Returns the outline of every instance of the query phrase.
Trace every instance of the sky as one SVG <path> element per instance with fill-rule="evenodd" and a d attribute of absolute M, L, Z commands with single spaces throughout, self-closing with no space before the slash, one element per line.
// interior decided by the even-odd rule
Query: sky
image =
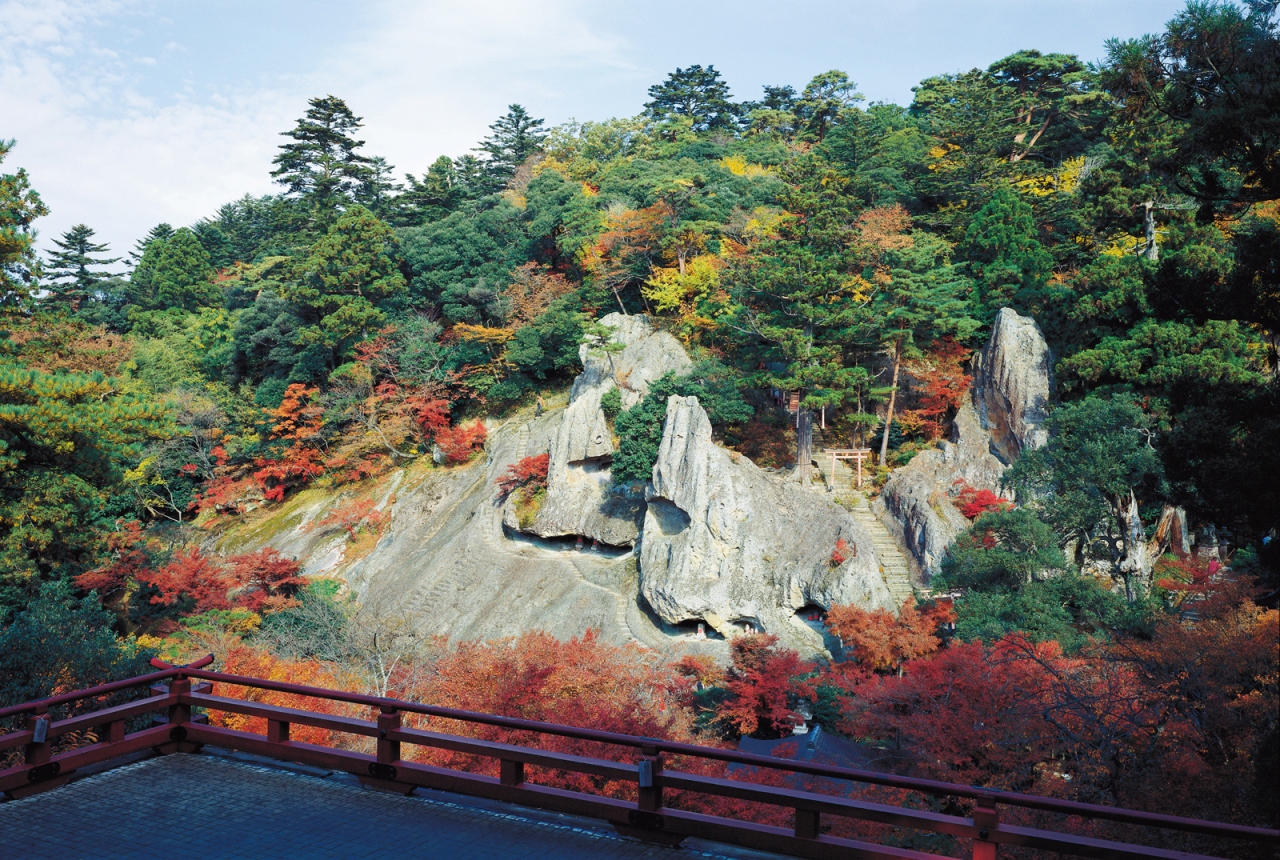
<path fill-rule="evenodd" d="M 649 88 L 677 67 L 714 64 L 739 99 L 758 98 L 763 84 L 803 86 L 813 75 L 835 68 L 849 73 L 868 100 L 910 103 L 912 86 L 928 76 L 985 66 L 1021 48 L 1072 53 L 1090 62 L 1102 56 L 1106 39 L 1160 31 L 1183 0 L 834 0 L 657 0 L 625 3 L 582 0 L 366 0 L 360 3 L 322 0 L 0 0 L 0 138 L 18 141 L 0 172 L 24 167 L 52 213 L 38 222 L 42 247 L 76 223 L 89 224 L 121 257 L 154 224 L 188 225 L 245 194 L 274 193 L 270 160 L 312 96 L 341 96 L 364 122 L 365 154 L 384 156 L 401 173 L 421 174 L 438 155 L 460 156 L 475 146 L 510 103 L 520 103 L 549 124 L 639 114 Z"/>

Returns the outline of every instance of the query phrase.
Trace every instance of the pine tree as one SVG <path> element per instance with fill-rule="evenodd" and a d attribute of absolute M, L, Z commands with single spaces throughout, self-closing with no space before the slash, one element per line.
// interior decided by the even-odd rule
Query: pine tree
<path fill-rule="evenodd" d="M 281 133 L 294 141 L 280 146 L 281 152 L 272 161 L 278 167 L 270 174 L 293 195 L 308 201 L 316 219 L 323 223 L 333 218 L 339 209 L 357 194 L 369 180 L 373 171 L 371 159 L 358 153 L 364 142 L 352 136 L 363 125 L 361 117 L 355 116 L 342 99 L 331 96 L 309 99 L 309 109 L 293 130 Z"/>
<path fill-rule="evenodd" d="M 131 265 L 136 268 L 139 264 L 148 246 L 154 241 L 166 241 L 174 235 L 174 228 L 166 222 L 162 222 L 151 229 L 147 234 L 135 244 L 134 250 L 130 252 Z"/>
<path fill-rule="evenodd" d="M 31 225 L 35 218 L 49 214 L 38 193 L 32 190 L 25 170 L 20 169 L 14 174 L 0 174 L 0 305 L 7 307 L 24 305 L 29 301 L 31 290 L 38 273 L 38 263 L 33 246 L 34 236 Z M 15 142 L 0 139 L 0 163 L 5 159 Z"/>
<path fill-rule="evenodd" d="M 300 266 L 297 280 L 286 289 L 286 298 L 296 305 L 307 325 L 299 332 L 301 342 L 325 347 L 330 351 L 331 365 L 335 366 L 362 337 L 375 331 L 383 324 L 384 316 L 376 304 L 405 290 L 406 284 L 394 256 L 396 241 L 393 231 L 362 206 L 356 205 L 347 210 L 315 245 Z"/>
<path fill-rule="evenodd" d="M 507 114 L 490 125 L 491 134 L 476 149 L 489 155 L 485 167 L 491 190 L 501 190 L 530 155 L 540 150 L 548 134 L 543 128 L 545 120 L 532 118 L 523 106 L 511 103 Z"/>
<path fill-rule="evenodd" d="M 1038 239 L 1033 210 L 1013 191 L 1002 189 L 997 191 L 969 225 L 958 253 L 967 258 L 978 282 L 980 304 L 989 320 L 1002 306 L 1012 306 L 1025 311 L 1036 299 L 1053 272 L 1053 259 Z"/>
<path fill-rule="evenodd" d="M 167 239 L 153 239 L 146 244 L 141 258 L 131 277 L 130 286 L 131 299 L 133 303 L 150 310 L 178 308 L 194 311 L 197 307 L 217 305 L 220 299 L 220 291 L 210 280 L 213 270 L 209 255 L 194 232 L 184 227 L 176 231 Z"/>
<path fill-rule="evenodd" d="M 99 284 L 116 275 L 101 269 L 94 271 L 92 267 L 103 267 L 118 262 L 120 258 L 96 258 L 91 255 L 102 254 L 108 251 L 108 245 L 92 242 L 95 231 L 83 224 L 77 224 L 64 234 L 61 240 L 53 240 L 57 249 L 49 254 L 46 272 L 49 279 L 46 285 L 48 295 L 43 298 L 44 302 L 74 311 L 93 297 Z"/>
<path fill-rule="evenodd" d="M 835 123 L 841 111 L 865 98 L 857 90 L 857 85 L 842 71 L 832 70 L 815 76 L 805 88 L 797 104 L 797 113 L 806 121 L 809 131 L 816 135 L 818 142 L 822 142 L 831 125 Z"/>
<path fill-rule="evenodd" d="M 730 129 L 736 127 L 738 108 L 729 101 L 731 97 L 728 84 L 721 79 L 720 73 L 711 66 L 692 65 L 686 69 L 677 68 L 663 83 L 650 87 L 648 93 L 652 101 L 645 103 L 646 113 L 660 121 L 676 115 L 693 119 L 693 128 L 696 132 L 711 129 Z"/>

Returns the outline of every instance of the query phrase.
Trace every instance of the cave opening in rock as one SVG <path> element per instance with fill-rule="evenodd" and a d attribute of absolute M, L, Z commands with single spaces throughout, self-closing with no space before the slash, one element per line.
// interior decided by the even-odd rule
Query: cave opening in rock
<path fill-rule="evenodd" d="M 675 625 L 675 634 L 702 640 L 722 640 L 724 637 L 702 618 L 693 618 L 682 621 Z"/>

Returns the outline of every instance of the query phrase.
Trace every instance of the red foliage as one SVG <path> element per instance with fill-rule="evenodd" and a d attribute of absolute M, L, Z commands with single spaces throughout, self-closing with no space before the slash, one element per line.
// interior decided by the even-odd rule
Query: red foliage
<path fill-rule="evenodd" d="M 461 463 L 469 461 L 478 450 L 482 448 L 487 438 L 487 429 L 481 419 L 477 419 L 471 424 L 438 430 L 435 435 L 435 440 L 449 463 Z"/>
<path fill-rule="evenodd" d="M 226 558 L 227 579 L 237 591 L 234 600 L 238 606 L 258 612 L 268 609 L 280 609 L 294 601 L 289 600 L 307 581 L 301 574 L 301 565 L 298 561 L 282 556 L 275 549 L 265 548 L 256 552 L 237 555 Z"/>
<path fill-rule="evenodd" d="M 953 487 L 960 487 L 952 501 L 953 505 L 961 511 L 962 515 L 971 520 L 975 519 L 984 513 L 1011 509 L 1015 505 L 1010 501 L 997 495 L 990 490 L 974 488 L 963 479 L 959 479 L 953 483 Z"/>
<path fill-rule="evenodd" d="M 827 625 L 841 640 L 846 650 L 852 652 L 852 660 L 864 668 L 881 672 L 900 672 L 906 663 L 938 651 L 942 640 L 936 635 L 941 625 L 953 622 L 955 617 L 951 607 L 938 603 L 930 605 L 922 612 L 916 607 L 914 598 L 907 598 L 896 617 L 883 609 L 865 610 L 853 605 L 832 607 L 827 615 Z"/>
<path fill-rule="evenodd" d="M 835 548 L 832 553 L 832 565 L 837 567 L 841 565 L 850 558 L 857 558 L 857 550 L 856 545 L 850 545 L 844 538 L 838 538 L 836 544 Z"/>
<path fill-rule="evenodd" d="M 949 335 L 932 344 L 924 359 L 910 362 L 906 368 L 918 383 L 918 406 L 914 411 L 922 418 L 922 430 L 929 439 L 937 439 L 942 435 L 948 416 L 960 406 L 964 394 L 972 380 L 970 376 L 964 373 L 964 364 L 968 359 L 972 350 L 958 343 Z"/>
<path fill-rule="evenodd" d="M 140 573 L 150 568 L 160 550 L 160 542 L 154 538 L 145 536 L 141 524 L 136 521 L 122 523 L 119 530 L 106 537 L 107 550 L 111 553 L 111 560 L 106 564 L 83 573 L 75 578 L 76 586 L 83 590 L 96 590 L 101 598 L 105 599 L 126 589 L 129 583 L 136 580 Z"/>
<path fill-rule="evenodd" d="M 290 445 L 278 460 L 259 459 L 255 464 L 259 467 L 253 477 L 263 485 L 265 498 L 270 501 L 282 501 L 287 489 L 304 485 L 314 478 L 324 473 L 323 455 L 313 444 L 321 432 L 323 409 L 313 401 L 320 392 L 317 388 L 295 383 L 288 387 L 281 405 L 268 413 L 275 421 L 271 438 L 289 441 Z"/>
<path fill-rule="evenodd" d="M 200 552 L 199 547 L 177 552 L 170 563 L 156 570 L 139 571 L 137 578 L 142 583 L 154 587 L 159 593 L 151 597 L 150 603 L 171 606 L 182 598 L 189 598 L 195 602 L 194 612 L 233 608 L 227 593 L 235 584 L 222 564 Z"/>
<path fill-rule="evenodd" d="M 750 633 L 734 638 L 731 645 L 732 664 L 726 686 L 731 695 L 719 711 L 720 718 L 741 734 L 765 737 L 775 737 L 790 733 L 794 727 L 803 723 L 803 718 L 793 710 L 793 704 L 800 698 L 812 699 L 815 694 L 803 678 L 814 670 L 814 664 L 802 660 L 795 651 L 777 647 L 778 638 L 770 634 Z"/>
<path fill-rule="evenodd" d="M 787 423 L 780 427 L 753 418 L 744 425 L 736 436 L 733 447 L 762 468 L 777 468 L 789 466 L 794 462 L 796 445 L 794 428 Z"/>
<path fill-rule="evenodd" d="M 376 528 L 381 524 L 382 512 L 375 508 L 376 502 L 372 499 L 357 499 L 334 509 L 323 518 L 308 525 L 304 531 L 309 531 L 337 526 L 347 531 L 350 538 L 354 539 L 361 524 L 366 523 Z"/>
<path fill-rule="evenodd" d="M 525 487 L 527 493 L 546 488 L 549 465 L 549 452 L 538 455 L 526 457 L 509 467 L 497 481 L 501 496 L 505 498 L 518 488 Z"/>

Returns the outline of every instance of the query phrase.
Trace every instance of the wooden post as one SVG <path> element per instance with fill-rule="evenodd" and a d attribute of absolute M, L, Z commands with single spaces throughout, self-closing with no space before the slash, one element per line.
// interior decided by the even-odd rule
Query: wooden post
<path fill-rule="evenodd" d="M 389 765 L 400 759 L 401 753 L 401 745 L 399 741 L 389 739 L 389 733 L 401 728 L 401 714 L 396 708 L 383 707 L 377 719 L 377 725 L 379 733 L 376 745 L 376 755 L 378 764 Z"/>
<path fill-rule="evenodd" d="M 819 811 L 796 808 L 795 813 L 795 824 L 794 831 L 796 837 L 806 839 L 815 839 L 819 836 L 820 815 Z"/>
<path fill-rule="evenodd" d="M 642 747 L 643 758 L 639 766 L 639 778 L 638 809 L 645 812 L 656 812 L 662 808 L 662 787 L 656 783 L 662 768 L 661 754 L 655 747 Z"/>
<path fill-rule="evenodd" d="M 990 832 L 998 827 L 999 821 L 995 800 L 991 795 L 982 795 L 977 798 L 972 820 L 974 825 L 979 828 L 978 838 L 973 840 L 973 860 L 997 860 L 998 843 L 988 839 Z"/>

